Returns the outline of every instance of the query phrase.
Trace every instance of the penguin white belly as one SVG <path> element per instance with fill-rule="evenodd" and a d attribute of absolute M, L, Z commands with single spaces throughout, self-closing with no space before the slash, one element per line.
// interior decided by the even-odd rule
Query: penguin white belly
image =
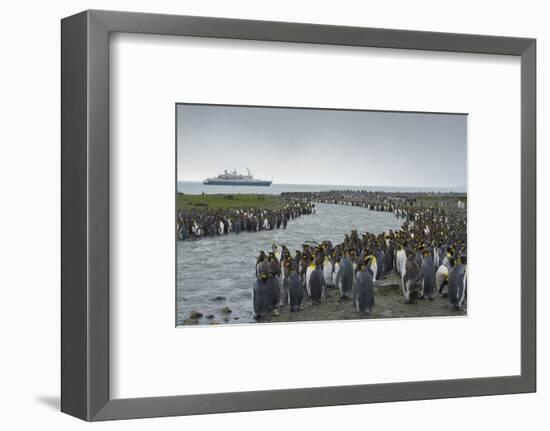
<path fill-rule="evenodd" d="M 310 277 L 313 270 L 314 269 L 310 266 L 309 265 L 306 271 L 306 289 L 309 296 L 311 296 L 310 285 L 309 280 L 310 282 Z"/>
<path fill-rule="evenodd" d="M 449 273 L 448 269 L 445 265 L 441 265 L 438 269 L 436 273 L 436 281 L 437 291 L 439 292 L 442 286 L 448 278 Z"/>
<path fill-rule="evenodd" d="M 331 263 L 327 262 L 324 267 L 323 270 L 323 274 L 326 286 L 332 286 L 333 282 L 332 283 L 332 278 L 333 268 Z"/>
<path fill-rule="evenodd" d="M 359 273 L 358 273 L 355 278 L 354 281 L 352 288 L 352 306 L 356 311 L 360 311 L 358 307 L 358 300 L 357 302 L 358 290 L 357 279 L 359 275 Z"/>
<path fill-rule="evenodd" d="M 405 258 L 406 256 L 404 250 L 401 249 L 397 251 L 396 258 L 396 269 L 399 274 L 403 276 L 403 269 L 405 265 L 406 260 Z"/>
<path fill-rule="evenodd" d="M 410 288 L 411 280 L 408 280 L 405 284 L 403 290 L 404 296 L 407 302 L 408 301 L 410 300 Z"/>
<path fill-rule="evenodd" d="M 339 263 L 335 263 L 334 268 L 334 286 L 339 289 L 341 294 L 342 294 L 340 276 L 340 267 Z"/>
<path fill-rule="evenodd" d="M 463 285 L 462 286 L 462 293 L 459 299 L 458 305 L 461 306 L 464 304 L 466 298 L 467 284 L 467 272 L 465 271 L 463 280 L 462 281 Z"/>
<path fill-rule="evenodd" d="M 371 270 L 373 273 L 373 281 L 376 281 L 377 273 L 377 262 L 373 261 L 370 266 Z"/>
<path fill-rule="evenodd" d="M 435 268 L 439 268 L 439 254 L 438 254 L 436 249 L 434 247 L 433 251 L 434 261 L 434 266 Z"/>

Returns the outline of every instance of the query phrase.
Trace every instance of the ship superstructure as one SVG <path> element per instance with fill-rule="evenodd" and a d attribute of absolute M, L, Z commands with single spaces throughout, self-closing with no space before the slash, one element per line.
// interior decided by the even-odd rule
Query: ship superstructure
<path fill-rule="evenodd" d="M 221 185 L 240 186 L 238 185 L 247 186 L 269 186 L 272 184 L 272 180 L 267 180 L 255 179 L 249 169 L 247 169 L 247 175 L 239 174 L 235 168 L 233 171 L 224 170 L 224 173 L 212 178 L 208 178 L 203 181 L 203 185 Z"/>

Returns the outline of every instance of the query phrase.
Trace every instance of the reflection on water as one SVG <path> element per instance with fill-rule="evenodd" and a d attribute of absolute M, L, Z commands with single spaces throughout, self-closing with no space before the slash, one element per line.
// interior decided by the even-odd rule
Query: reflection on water
<path fill-rule="evenodd" d="M 398 230 L 403 222 L 390 213 L 371 211 L 358 207 L 323 204 L 316 204 L 317 210 L 316 215 L 307 215 L 290 221 L 286 230 L 282 229 L 252 233 L 231 234 L 212 238 L 204 238 L 198 241 L 177 241 L 177 325 L 182 324 L 192 311 L 198 311 L 206 315 L 214 314 L 217 322 L 224 323 L 222 308 L 228 306 L 232 311 L 229 323 L 249 323 L 254 321 L 252 307 L 252 287 L 255 277 L 255 261 L 260 250 L 270 251 L 273 243 L 286 244 L 294 256 L 295 249 L 301 249 L 301 244 L 308 240 L 320 242 L 324 240 L 331 240 L 334 244 L 342 242 L 345 234 L 356 228 L 359 233 L 367 231 L 374 233 L 381 233 L 390 229 Z M 201 325 L 209 322 L 204 316 L 200 321 Z M 226 300 L 214 300 L 223 296 Z"/>

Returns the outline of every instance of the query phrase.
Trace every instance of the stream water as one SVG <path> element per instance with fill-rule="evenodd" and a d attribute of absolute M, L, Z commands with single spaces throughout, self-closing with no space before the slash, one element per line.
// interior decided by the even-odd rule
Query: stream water
<path fill-rule="evenodd" d="M 342 241 L 345 234 L 356 228 L 359 233 L 367 231 L 377 234 L 391 229 L 396 230 L 401 227 L 403 220 L 398 219 L 391 213 L 372 211 L 359 207 L 324 204 L 316 204 L 316 214 L 308 215 L 289 221 L 287 228 L 249 233 L 245 232 L 238 235 L 232 233 L 223 236 L 202 238 L 196 241 L 177 241 L 177 324 L 181 325 L 194 310 L 204 314 L 198 323 L 205 324 L 210 322 L 205 316 L 215 315 L 214 320 L 220 323 L 249 323 L 254 321 L 252 306 L 252 288 L 255 278 L 255 262 L 260 250 L 270 251 L 273 243 L 287 245 L 292 254 L 307 240 L 319 242 L 329 240 L 336 244 Z M 228 306 L 233 312 L 226 316 L 221 310 Z M 216 300 L 216 296 L 226 298 Z M 225 322 L 224 317 L 230 320 Z"/>

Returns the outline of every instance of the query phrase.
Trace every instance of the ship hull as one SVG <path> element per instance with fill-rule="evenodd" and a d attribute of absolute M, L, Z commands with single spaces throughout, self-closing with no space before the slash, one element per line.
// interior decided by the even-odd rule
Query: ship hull
<path fill-rule="evenodd" d="M 265 181 L 261 180 L 257 181 L 248 181 L 230 180 L 208 179 L 203 181 L 203 185 L 211 185 L 234 186 L 270 186 L 272 183 L 272 181 Z"/>

